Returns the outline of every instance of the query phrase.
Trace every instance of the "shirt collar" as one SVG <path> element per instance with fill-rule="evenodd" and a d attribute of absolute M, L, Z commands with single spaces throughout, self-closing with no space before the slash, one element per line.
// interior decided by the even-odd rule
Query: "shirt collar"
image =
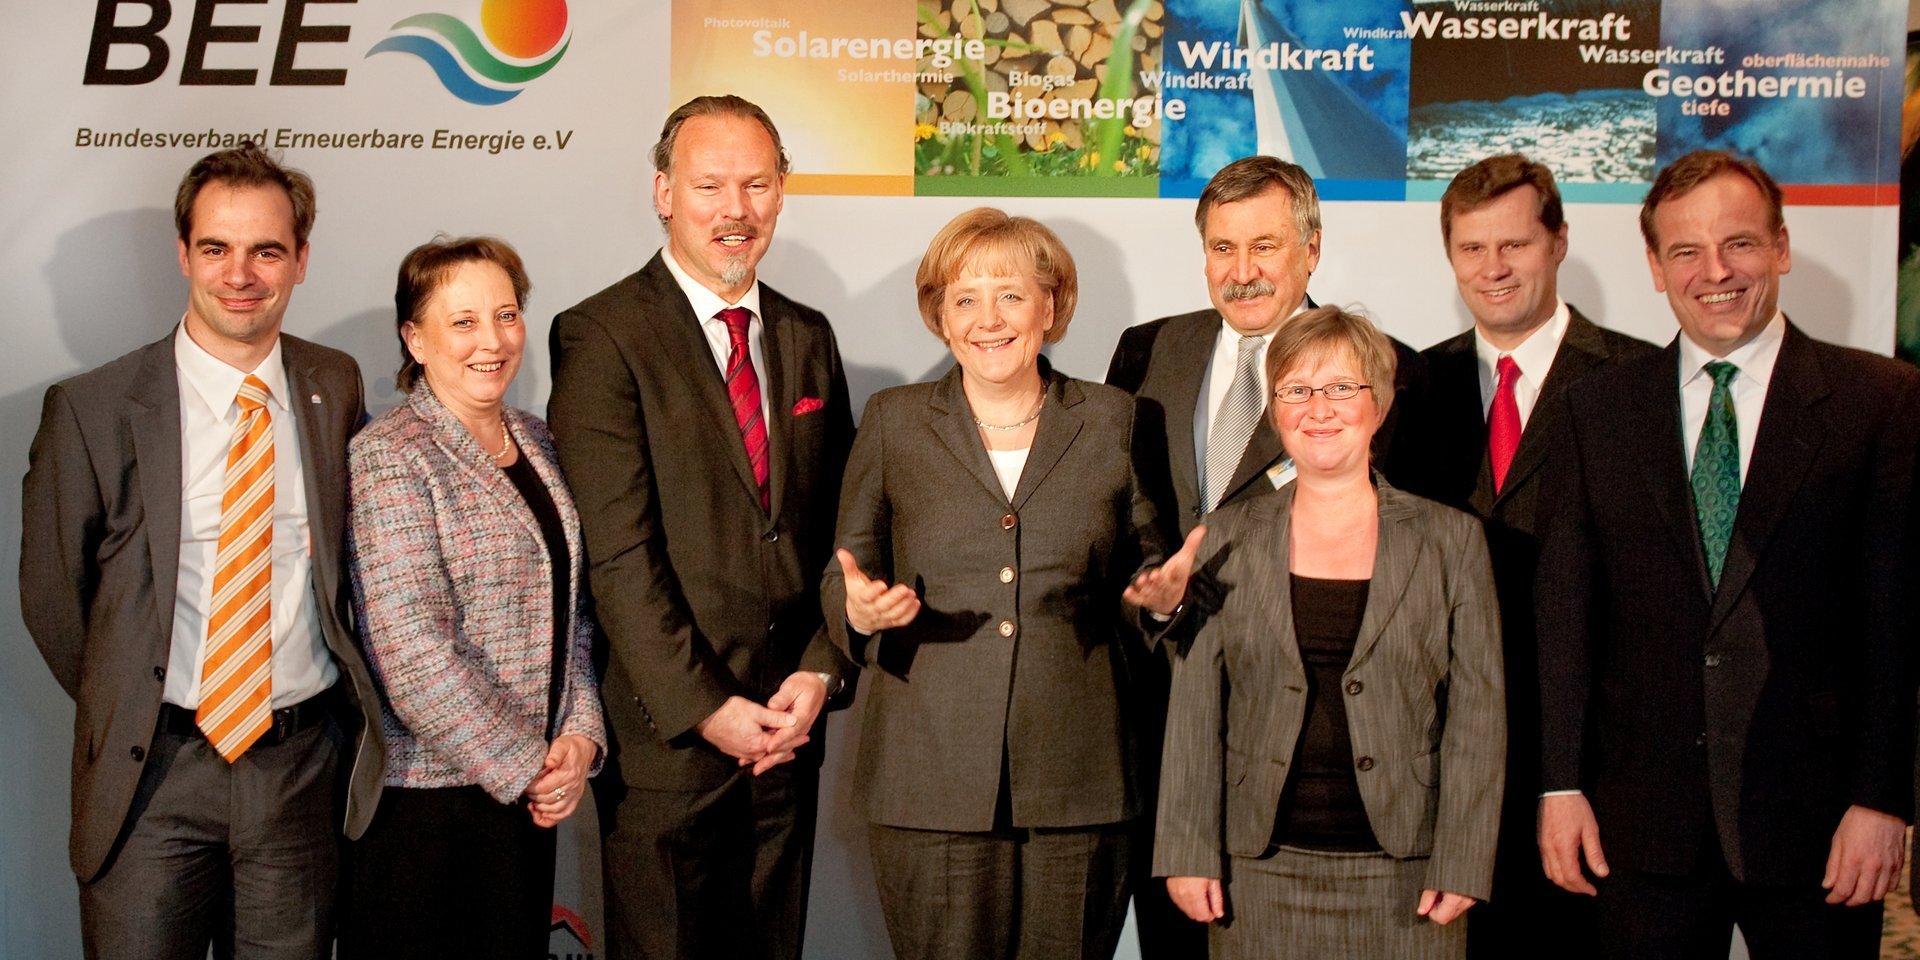
<path fill-rule="evenodd" d="M 284 414 L 288 409 L 288 387 L 280 339 L 276 337 L 270 352 L 254 371 L 241 371 L 208 353 L 188 334 L 184 320 L 176 328 L 174 347 L 176 366 L 182 382 L 201 398 L 217 418 L 223 418 L 235 404 L 240 387 L 247 376 L 256 376 L 267 386 L 270 404 Z"/>
<path fill-rule="evenodd" d="M 1570 325 L 1570 310 L 1563 300 L 1556 298 L 1556 306 L 1548 321 L 1528 335 L 1519 345 L 1508 351 L 1502 351 L 1490 344 L 1480 333 L 1476 325 L 1474 336 L 1476 352 L 1485 369 L 1491 371 L 1497 370 L 1498 358 L 1503 355 L 1512 357 L 1522 376 L 1537 384 L 1542 382 L 1554 359 Z"/>
<path fill-rule="evenodd" d="M 1715 360 L 1724 360 L 1738 368 L 1742 377 L 1748 377 L 1763 385 L 1769 382 L 1771 372 L 1784 339 L 1786 321 L 1783 312 L 1776 311 L 1775 317 L 1751 340 L 1723 357 L 1715 357 L 1690 339 L 1683 331 L 1678 336 L 1680 359 L 1679 369 L 1680 383 L 1683 387 L 1696 378 L 1704 375 L 1704 365 Z"/>
<path fill-rule="evenodd" d="M 1230 342 L 1237 345 L 1244 336 L 1221 316 L 1222 323 L 1216 341 L 1216 345 Z M 1288 315 L 1288 319 L 1298 315 L 1308 309 L 1309 300 L 1304 294 L 1301 303 Z M 1283 323 L 1265 334 L 1255 335 L 1269 345 Z"/>
<path fill-rule="evenodd" d="M 697 318 L 703 323 L 714 318 L 719 312 L 730 307 L 742 307 L 750 311 L 755 319 L 761 319 L 761 286 L 757 277 L 737 303 L 729 303 L 711 290 L 694 279 L 682 268 L 670 246 L 664 246 L 661 251 L 662 259 L 690 304 Z"/>

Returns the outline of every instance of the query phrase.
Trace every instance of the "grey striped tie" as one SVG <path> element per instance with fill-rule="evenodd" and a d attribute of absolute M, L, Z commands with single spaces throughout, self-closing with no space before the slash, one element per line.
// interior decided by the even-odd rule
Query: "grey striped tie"
<path fill-rule="evenodd" d="M 1234 376 L 1209 431 L 1207 445 L 1204 505 L 1209 511 L 1219 504 L 1252 436 L 1263 408 L 1263 376 L 1261 368 L 1263 338 L 1259 336 L 1241 336 Z"/>

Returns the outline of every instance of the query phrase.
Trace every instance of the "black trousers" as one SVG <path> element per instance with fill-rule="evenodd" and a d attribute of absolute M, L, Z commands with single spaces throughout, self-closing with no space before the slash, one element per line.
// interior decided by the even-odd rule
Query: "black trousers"
<path fill-rule="evenodd" d="M 458 960 L 524 960 L 546 956 L 553 901 L 556 849 L 555 831 L 534 825 L 524 804 L 500 804 L 479 787 L 405 788 L 386 787 L 374 817 L 364 837 L 348 845 L 338 960 L 404 956 Z"/>
<path fill-rule="evenodd" d="M 1610 876 L 1596 880 L 1600 955 L 1608 960 L 1717 960 L 1728 956 L 1733 926 L 1739 925 L 1752 960 L 1874 960 L 1878 958 L 1884 905 L 1878 902 L 1853 908 L 1826 904 L 1819 874 L 1789 888 L 1737 882 L 1727 869 L 1717 839 L 1705 837 L 1695 871 L 1686 877 L 1656 874 L 1613 866 Z"/>
<path fill-rule="evenodd" d="M 755 777 L 743 770 L 714 789 L 701 793 L 640 789 L 605 776 L 593 782 L 602 818 L 602 866 L 606 925 L 605 956 L 611 960 L 793 960 L 801 955 L 817 808 L 818 754 L 803 750 L 799 758 Z"/>
<path fill-rule="evenodd" d="M 255 745 L 230 766 L 203 737 L 156 731 L 126 824 L 102 874 L 80 886 L 83 951 L 90 960 L 204 960 L 211 944 L 217 956 L 287 960 L 325 960 L 332 936 L 339 848 L 335 773 L 344 735 L 329 719 L 270 746 Z"/>
<path fill-rule="evenodd" d="M 1516 797 L 1510 780 L 1508 809 L 1503 812 L 1490 900 L 1472 907 L 1466 949 L 1469 960 L 1506 960 L 1533 955 L 1550 943 L 1556 960 L 1594 960 L 1597 956 L 1595 934 L 1597 923 L 1595 898 L 1565 891 L 1546 878 L 1540 859 L 1536 835 L 1537 791 L 1522 787 L 1526 794 Z"/>

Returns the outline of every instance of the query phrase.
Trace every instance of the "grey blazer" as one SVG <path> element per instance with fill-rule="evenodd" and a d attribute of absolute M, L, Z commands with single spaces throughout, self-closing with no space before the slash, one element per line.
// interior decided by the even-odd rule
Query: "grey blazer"
<path fill-rule="evenodd" d="M 1497 605 L 1485 541 L 1479 522 L 1463 513 L 1400 491 L 1378 479 L 1378 548 L 1362 626 L 1342 683 L 1362 800 L 1377 840 L 1395 858 L 1430 857 L 1425 887 L 1485 899 L 1490 888 L 1504 768 L 1505 719 Z M 1192 645 L 1176 663 L 1164 754 L 1153 875 L 1222 877 L 1226 856 L 1259 857 L 1267 851 L 1306 713 L 1306 674 L 1294 636 L 1288 573 L 1290 515 L 1296 487 L 1290 485 L 1269 496 L 1229 505 L 1211 514 L 1197 569 L 1219 599 L 1190 615 L 1200 622 Z"/>
<path fill-rule="evenodd" d="M 854 633 L 845 621 L 845 584 L 838 563 L 829 562 L 820 591 L 830 636 L 855 662 L 870 667 L 856 788 L 873 823 L 966 833 L 992 829 L 1005 751 L 1014 826 L 1059 827 L 1116 823 L 1136 816 L 1142 807 L 1132 721 L 1127 712 L 1130 664 L 1146 654 L 1136 634 L 1123 628 L 1121 591 L 1142 563 L 1161 552 L 1151 507 L 1134 480 L 1128 444 L 1134 401 L 1119 390 L 1050 373 L 1030 455 L 1011 501 L 1003 492 L 971 418 L 956 366 L 942 380 L 881 391 L 867 405 L 843 483 L 837 543 L 851 552 L 868 575 L 915 586 L 924 604 L 913 624 L 873 635 Z"/>
<path fill-rule="evenodd" d="M 76 703 L 72 798 L 71 866 L 83 882 L 98 875 L 130 809 L 159 714 L 172 631 L 179 553 L 182 477 L 178 382 L 171 334 L 154 343 L 48 389 L 24 484 L 20 588 L 23 619 L 56 679 Z M 282 334 L 282 355 L 299 427 L 311 532 L 313 595 L 325 643 L 341 668 L 341 683 L 359 716 L 342 718 L 359 747 L 340 764 L 348 774 L 344 829 L 350 838 L 363 832 L 379 794 L 383 761 L 376 692 L 354 636 L 343 562 L 348 439 L 366 418 L 358 367 L 348 355 Z"/>

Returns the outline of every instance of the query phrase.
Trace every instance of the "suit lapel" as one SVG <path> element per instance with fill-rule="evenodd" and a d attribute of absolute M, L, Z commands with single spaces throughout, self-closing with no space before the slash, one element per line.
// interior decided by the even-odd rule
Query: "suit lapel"
<path fill-rule="evenodd" d="M 341 395 L 321 374 L 307 345 L 295 338 L 283 335 L 281 339 L 289 396 L 285 398 L 299 434 L 309 522 L 309 550 L 317 601 L 328 606 L 342 594 L 338 577 L 342 566 L 339 555 L 345 528 L 345 495 L 348 474 L 345 462 L 346 436 L 339 427 L 348 415 L 339 412 L 357 410 L 361 398 Z"/>
<path fill-rule="evenodd" d="M 1804 335 L 1789 323 L 1768 387 L 1745 484 L 1742 488 L 1733 533 L 1714 600 L 1711 622 L 1716 629 L 1737 602 L 1821 446 L 1824 435 L 1817 408 L 1830 393 L 1830 385 Z"/>
<path fill-rule="evenodd" d="M 1195 450 L 1194 422 L 1201 399 L 1201 387 L 1222 321 L 1217 314 L 1209 314 L 1176 328 L 1163 331 L 1153 349 L 1164 358 L 1162 378 L 1167 385 L 1164 392 L 1166 429 L 1171 474 L 1175 487 L 1177 504 L 1188 513 L 1201 499 Z"/>
<path fill-rule="evenodd" d="M 129 398 L 125 414 L 133 444 L 131 469 L 138 473 L 153 580 L 155 628 L 159 636 L 172 638 L 174 605 L 178 588 L 183 476 L 178 372 L 173 359 L 173 339 L 171 335 L 144 349 L 141 385 Z"/>
<path fill-rule="evenodd" d="M 1676 538 L 1679 551 L 1692 559 L 1701 596 L 1712 597 L 1713 590 L 1709 582 L 1695 518 L 1683 439 L 1678 369 L 1679 354 L 1677 337 L 1662 351 L 1659 362 L 1647 364 L 1650 377 L 1644 382 L 1630 386 L 1619 402 L 1633 414 L 1624 424 L 1631 437 L 1644 438 L 1639 460 L 1647 485 L 1648 499 L 1671 534 Z M 1630 450 L 1600 451 L 1596 455 L 1632 456 Z"/>
<path fill-rule="evenodd" d="M 1474 465 L 1475 475 L 1471 488 L 1449 487 L 1451 496 L 1467 493 L 1467 501 L 1479 516 L 1489 515 L 1494 498 L 1487 449 L 1487 429 L 1481 395 L 1474 332 L 1468 332 L 1446 342 L 1429 354 L 1429 373 L 1437 432 L 1449 447 L 1442 456 L 1461 470 L 1462 477 L 1469 462 Z"/>
<path fill-rule="evenodd" d="M 792 408 L 798 398 L 794 394 L 803 378 L 797 367 L 802 351 L 792 342 L 796 332 L 784 306 L 772 292 L 762 284 L 762 350 L 766 368 L 762 377 L 762 388 L 767 401 L 767 425 L 769 440 L 769 516 L 779 516 L 790 475 Z"/>
<path fill-rule="evenodd" d="M 1537 425 L 1550 420 L 1550 413 L 1572 384 L 1580 379 L 1605 358 L 1607 352 L 1596 327 L 1570 306 L 1570 324 L 1557 351 L 1547 377 L 1542 384 L 1500 494 L 1496 499 L 1506 499 L 1544 464 L 1552 441 L 1547 429 L 1536 429 Z"/>
<path fill-rule="evenodd" d="M 983 443 L 979 439 L 970 408 L 961 387 L 961 371 L 956 363 L 936 385 L 929 398 L 931 428 L 957 462 L 961 464 L 987 489 L 999 500 L 1007 500 L 992 466 Z"/>
<path fill-rule="evenodd" d="M 1020 510 L 1039 485 L 1059 462 L 1082 428 L 1083 422 L 1077 408 L 1084 396 L 1080 388 L 1063 375 L 1053 375 L 1042 360 L 1042 374 L 1048 378 L 1046 406 L 1040 413 L 1033 442 L 1012 501 L 1014 511 Z"/>
<path fill-rule="evenodd" d="M 1233 585 L 1235 590 L 1246 589 L 1263 601 L 1250 605 L 1254 618 L 1246 633 L 1246 643 L 1259 680 L 1249 686 L 1253 689 L 1280 689 L 1296 683 L 1306 674 L 1294 626 L 1290 573 L 1290 523 L 1293 486 L 1289 485 L 1273 496 L 1254 501 L 1243 518 L 1242 530 L 1247 531 L 1245 551 L 1254 582 Z M 1281 726 L 1278 715 L 1279 697 L 1259 698 L 1255 710 L 1263 743 L 1269 743 Z"/>
<path fill-rule="evenodd" d="M 408 401 L 416 413 L 432 425 L 434 441 L 448 454 L 450 460 L 498 505 L 514 517 L 536 543 L 545 541 L 537 520 L 513 482 L 497 464 L 492 455 L 433 393 L 429 387 L 422 385 L 409 395 Z M 529 451 L 535 445 L 528 442 L 517 411 L 508 411 L 503 415 L 514 428 L 514 436 L 523 457 L 533 458 Z"/>
<path fill-rule="evenodd" d="M 746 492 L 758 501 L 759 492 L 720 369 L 712 360 L 712 349 L 685 295 L 662 260 L 664 250 L 642 269 L 639 279 L 653 289 L 641 293 L 641 302 L 665 307 L 646 317 L 645 326 L 658 343 L 657 362 L 673 369 L 685 382 L 716 433 Z M 668 429 L 686 429 L 693 425 L 673 424 Z"/>
<path fill-rule="evenodd" d="M 1222 502 L 1229 502 L 1250 484 L 1257 480 L 1265 481 L 1268 469 L 1285 457 L 1285 452 L 1280 439 L 1264 412 L 1256 422 L 1254 431 L 1229 483 L 1222 497 Z"/>
<path fill-rule="evenodd" d="M 1420 538 L 1408 522 L 1414 517 L 1414 511 L 1403 499 L 1404 495 L 1377 478 L 1379 516 L 1375 563 L 1363 618 L 1349 666 L 1364 662 L 1380 639 L 1405 593 L 1422 551 Z"/>

